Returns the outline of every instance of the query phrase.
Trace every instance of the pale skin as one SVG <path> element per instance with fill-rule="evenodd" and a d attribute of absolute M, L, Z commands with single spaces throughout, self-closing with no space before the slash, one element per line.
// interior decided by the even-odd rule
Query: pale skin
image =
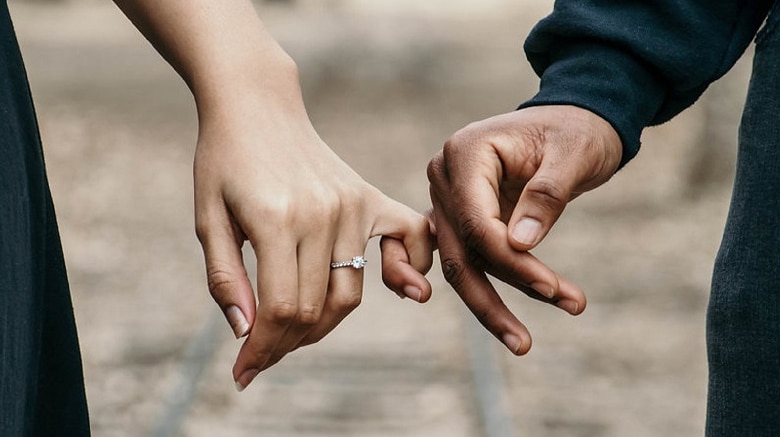
<path fill-rule="evenodd" d="M 184 79 L 194 94 L 199 120 L 199 133 L 194 162 L 195 210 L 196 231 L 203 248 L 210 292 L 224 313 L 237 338 L 246 336 L 232 371 L 238 390 L 244 390 L 259 373 L 298 347 L 314 343 L 329 333 L 361 302 L 363 272 L 352 268 L 330 269 L 330 261 L 342 261 L 363 254 L 370 238 L 381 235 L 383 282 L 400 295 L 423 303 L 430 298 L 431 286 L 424 276 L 433 261 L 428 219 L 388 197 L 363 180 L 320 139 L 309 120 L 302 99 L 296 65 L 267 32 L 249 0 L 116 0 L 117 4 Z M 257 293 L 251 288 L 240 249 L 246 240 L 252 245 L 257 261 Z"/>

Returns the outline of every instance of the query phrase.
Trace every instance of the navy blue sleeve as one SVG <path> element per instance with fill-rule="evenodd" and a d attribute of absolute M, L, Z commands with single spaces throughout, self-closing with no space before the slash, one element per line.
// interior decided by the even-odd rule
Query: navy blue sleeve
<path fill-rule="evenodd" d="M 695 102 L 708 85 L 726 73 L 743 53 L 755 35 L 773 4 L 773 0 L 716 1 L 710 0 L 556 0 L 553 12 L 535 27 L 523 47 L 532 66 L 541 79 L 540 92 L 520 107 L 556 104 L 570 104 L 588 109 L 609 121 L 619 134 L 623 143 L 623 165 L 636 155 L 640 146 L 640 136 L 644 127 L 665 122 Z"/>

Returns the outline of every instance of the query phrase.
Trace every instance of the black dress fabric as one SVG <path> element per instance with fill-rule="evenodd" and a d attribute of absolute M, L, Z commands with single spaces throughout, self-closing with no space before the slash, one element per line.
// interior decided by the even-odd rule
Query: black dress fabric
<path fill-rule="evenodd" d="M 68 284 L 55 215 L 47 181 L 38 129 L 25 72 L 6 3 L 0 4 L 0 436 L 89 436 L 89 426 L 80 355 Z"/>

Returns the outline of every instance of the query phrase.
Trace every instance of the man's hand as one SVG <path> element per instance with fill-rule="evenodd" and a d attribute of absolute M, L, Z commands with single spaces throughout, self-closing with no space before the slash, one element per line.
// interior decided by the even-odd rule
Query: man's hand
<path fill-rule="evenodd" d="M 483 325 L 517 355 L 525 354 L 531 347 L 531 334 L 505 305 L 487 278 L 489 274 L 537 299 L 554 304 L 573 315 L 581 314 L 587 301 L 580 288 L 560 277 L 528 252 L 543 240 L 569 201 L 577 196 L 606 182 L 615 172 L 621 159 L 622 149 L 620 138 L 608 122 L 587 110 L 572 106 L 540 106 L 521 110 L 473 123 L 456 133 L 432 160 L 428 168 L 434 212 L 434 220 L 444 276 Z"/>

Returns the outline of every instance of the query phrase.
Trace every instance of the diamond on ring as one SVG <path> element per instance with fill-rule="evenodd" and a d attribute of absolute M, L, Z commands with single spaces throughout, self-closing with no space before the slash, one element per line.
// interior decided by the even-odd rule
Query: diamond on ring
<path fill-rule="evenodd" d="M 331 269 L 346 267 L 352 267 L 358 269 L 364 268 L 368 261 L 364 257 L 360 256 L 354 256 L 351 260 L 347 261 L 337 262 L 332 262 L 330 265 Z"/>

